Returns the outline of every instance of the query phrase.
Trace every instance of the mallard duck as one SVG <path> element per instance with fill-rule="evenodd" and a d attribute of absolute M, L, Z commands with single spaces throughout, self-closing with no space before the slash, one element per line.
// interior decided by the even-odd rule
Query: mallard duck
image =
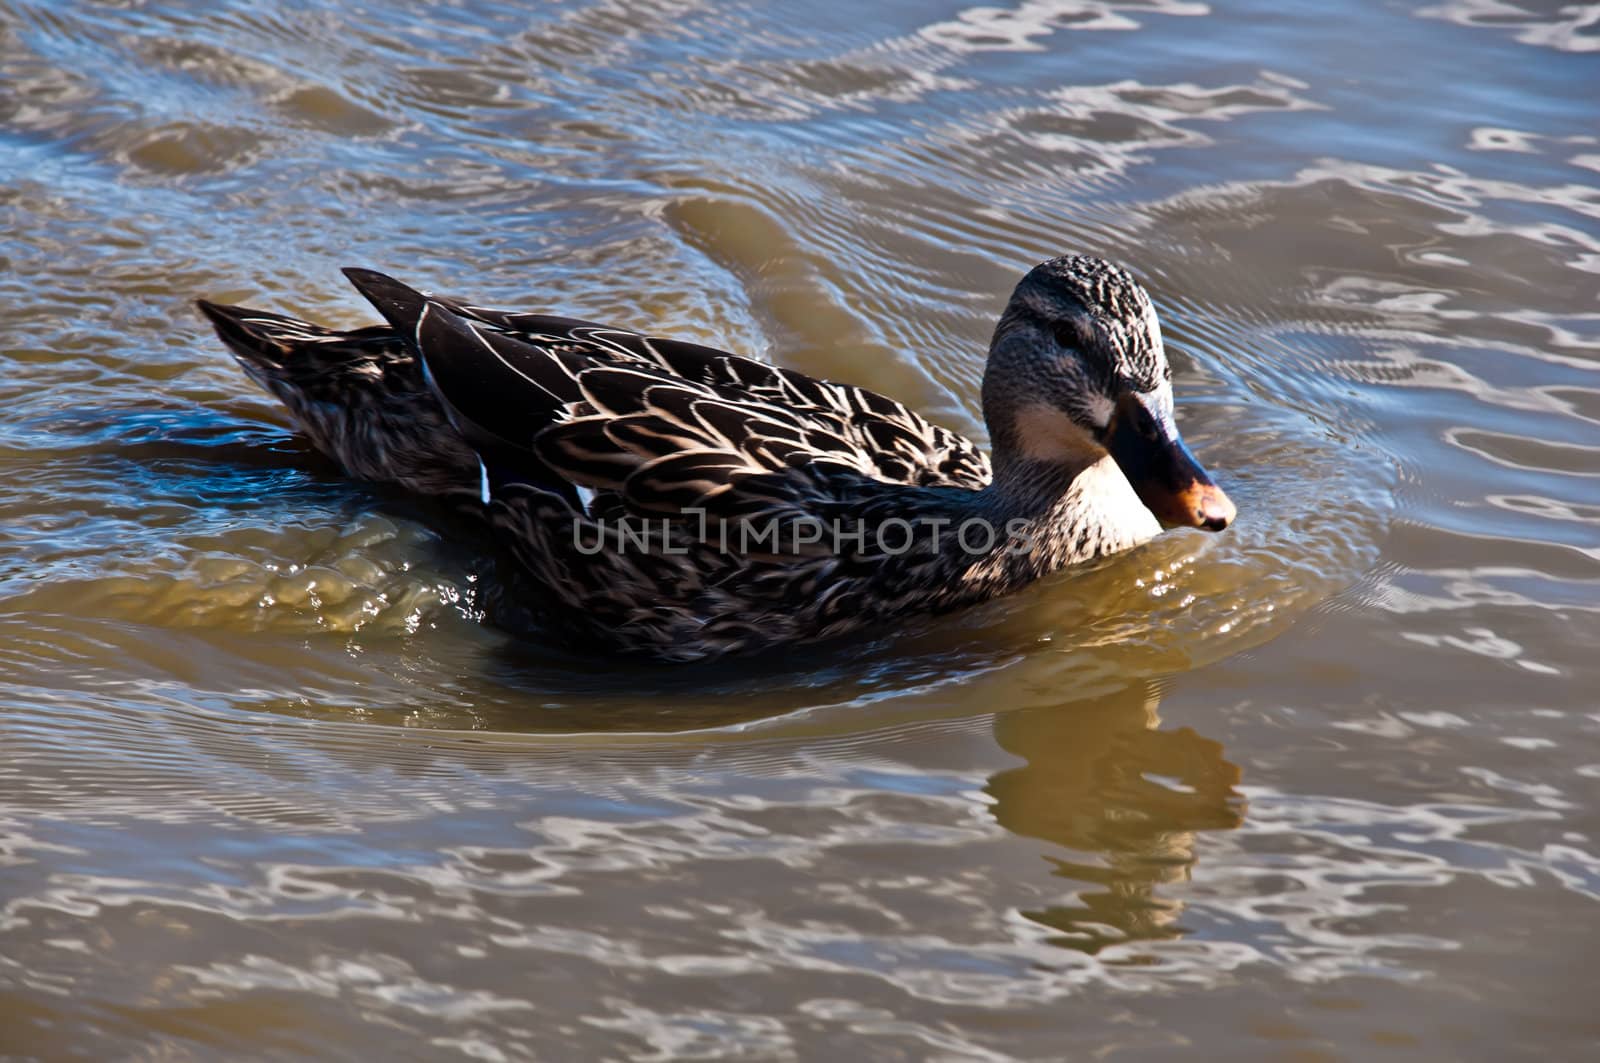
<path fill-rule="evenodd" d="M 1221 531 L 1236 510 L 1184 446 L 1174 420 L 1170 370 L 1152 302 L 1130 272 L 1097 258 L 1067 255 L 1037 265 L 1019 282 L 993 333 L 981 393 L 993 464 L 972 442 L 865 388 L 812 377 L 700 345 L 564 317 L 497 311 L 420 292 L 378 272 L 349 268 L 345 273 L 388 324 L 339 332 L 270 312 L 198 302 L 249 377 L 281 400 L 313 444 L 354 476 L 457 502 L 485 518 L 517 569 L 552 637 L 679 662 L 830 638 L 968 605 L 1012 591 L 1060 568 L 1142 544 L 1168 524 Z"/>

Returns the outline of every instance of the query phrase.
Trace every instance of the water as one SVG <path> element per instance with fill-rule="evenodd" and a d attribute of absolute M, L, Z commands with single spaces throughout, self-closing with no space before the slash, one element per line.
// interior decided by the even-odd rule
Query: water
<path fill-rule="evenodd" d="M 1157 1058 L 1579 1058 L 1600 1041 L 1588 961 L 1600 896 L 1600 144 L 1596 7 L 1447 0 L 1423 6 L 1029 0 L 1004 4 L 518 4 L 0 3 L 0 1055 L 96 1058 Z M 642 325 L 878 388 L 975 435 L 983 345 L 1011 284 L 1033 262 L 1070 249 L 1115 257 L 1144 277 L 1164 316 L 1184 434 L 1242 511 L 1223 536 L 1184 532 L 981 610 L 858 645 L 718 668 L 608 670 L 481 625 L 479 552 L 406 500 L 340 478 L 239 373 L 187 306 L 197 294 L 354 326 L 372 318 L 336 270 L 357 263 L 481 301 Z"/>

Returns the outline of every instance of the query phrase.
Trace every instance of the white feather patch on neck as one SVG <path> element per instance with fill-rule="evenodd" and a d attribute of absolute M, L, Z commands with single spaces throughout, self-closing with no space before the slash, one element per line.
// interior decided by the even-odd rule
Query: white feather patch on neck
<path fill-rule="evenodd" d="M 1074 519 L 1087 521 L 1097 528 L 1105 552 L 1127 549 L 1152 539 L 1162 531 L 1160 523 L 1140 499 L 1120 469 L 1108 454 L 1085 469 L 1073 483 L 1064 505 Z"/>

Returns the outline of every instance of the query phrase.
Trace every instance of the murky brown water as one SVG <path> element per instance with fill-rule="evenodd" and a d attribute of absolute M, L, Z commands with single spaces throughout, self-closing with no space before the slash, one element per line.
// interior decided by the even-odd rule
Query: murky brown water
<path fill-rule="evenodd" d="M 919 1059 L 1206 1058 L 1579 1058 L 1600 1044 L 1591 965 L 1600 895 L 1600 56 L 1596 7 L 1445 0 L 1420 6 L 1025 0 L 999 4 L 514 4 L 0 3 L 0 1054 L 45 1058 Z M 335 267 L 359 263 L 484 301 L 639 323 L 879 388 L 974 433 L 983 346 L 1003 298 L 1024 267 L 1066 249 L 1105 253 L 1142 274 L 1164 313 L 1186 436 L 1242 508 L 1224 536 L 1174 533 L 1133 554 L 926 630 L 755 668 L 609 671 L 512 640 L 476 622 L 482 560 L 404 500 L 341 479 L 291 433 L 188 310 L 191 296 L 250 301 L 349 325 L 370 319 Z"/>

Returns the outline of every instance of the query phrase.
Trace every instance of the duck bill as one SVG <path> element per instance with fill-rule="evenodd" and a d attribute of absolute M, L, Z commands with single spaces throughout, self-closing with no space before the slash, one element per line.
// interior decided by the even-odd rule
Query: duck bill
<path fill-rule="evenodd" d="M 1164 524 L 1220 531 L 1231 523 L 1237 508 L 1214 482 L 1184 444 L 1171 415 L 1170 401 L 1163 402 L 1159 393 L 1143 394 L 1128 392 L 1119 401 L 1107 430 L 1105 445 L 1145 506 Z"/>

